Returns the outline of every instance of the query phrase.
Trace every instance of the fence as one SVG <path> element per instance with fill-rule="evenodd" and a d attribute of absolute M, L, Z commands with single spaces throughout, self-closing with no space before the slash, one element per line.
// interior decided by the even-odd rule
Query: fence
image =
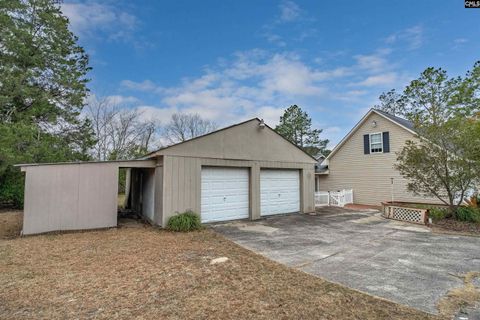
<path fill-rule="evenodd" d="M 315 206 L 338 206 L 342 207 L 346 204 L 353 203 L 353 190 L 345 190 L 334 192 L 327 192 L 323 191 L 315 192 Z"/>
<path fill-rule="evenodd" d="M 416 223 L 421 224 L 427 224 L 428 210 L 426 209 L 412 207 L 397 206 L 387 203 L 382 203 L 383 211 L 383 216 L 387 218 L 404 221 Z"/>

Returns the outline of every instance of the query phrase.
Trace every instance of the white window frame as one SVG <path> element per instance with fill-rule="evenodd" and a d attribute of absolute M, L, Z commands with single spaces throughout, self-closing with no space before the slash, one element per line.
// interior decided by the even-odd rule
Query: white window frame
<path fill-rule="evenodd" d="M 384 148 L 383 141 L 383 133 L 381 132 L 377 132 L 375 133 L 370 133 L 369 136 L 369 148 L 370 154 L 384 153 L 383 152 Z M 381 151 L 372 151 L 372 141 L 371 136 L 373 135 L 380 135 Z"/>

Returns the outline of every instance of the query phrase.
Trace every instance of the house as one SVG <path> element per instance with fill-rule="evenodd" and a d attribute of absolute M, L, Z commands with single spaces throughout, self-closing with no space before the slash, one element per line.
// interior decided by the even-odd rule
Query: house
<path fill-rule="evenodd" d="M 316 165 L 315 191 L 335 191 L 352 188 L 354 196 L 353 203 L 369 205 L 379 205 L 385 201 L 396 201 L 434 203 L 439 203 L 438 199 L 416 196 L 407 190 L 407 182 L 394 167 L 397 156 L 397 152 L 401 151 L 406 141 L 418 139 L 413 124 L 409 121 L 376 109 L 371 109 L 367 113 L 339 143 L 325 159 Z"/>
<path fill-rule="evenodd" d="M 236 219 L 258 219 L 264 216 L 295 212 L 308 213 L 314 211 L 314 168 L 316 160 L 278 134 L 258 118 L 249 120 L 151 153 L 141 159 L 129 161 L 116 161 L 18 165 L 26 172 L 23 235 L 59 230 L 72 230 L 111 227 L 117 225 L 117 201 L 119 168 L 128 168 L 128 205 L 154 224 L 165 227 L 169 218 L 179 212 L 191 210 L 200 214 L 202 222 L 226 221 Z"/>

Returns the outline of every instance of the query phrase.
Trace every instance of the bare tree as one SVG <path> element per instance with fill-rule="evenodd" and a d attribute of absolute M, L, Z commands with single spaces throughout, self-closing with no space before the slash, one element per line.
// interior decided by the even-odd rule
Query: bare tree
<path fill-rule="evenodd" d="M 113 160 L 134 158 L 146 153 L 151 147 L 152 141 L 159 127 L 155 121 L 142 120 L 142 113 L 135 109 L 123 108 L 107 97 L 108 98 L 90 99 L 86 109 L 86 115 L 92 123 L 96 139 L 96 143 L 93 149 L 93 156 L 99 160 Z"/>
<path fill-rule="evenodd" d="M 170 122 L 166 126 L 164 131 L 164 135 L 167 140 L 171 143 L 175 143 L 182 142 L 195 137 L 206 134 L 213 131 L 217 129 L 217 125 L 212 121 L 204 119 L 203 120 L 199 114 L 187 114 L 177 113 L 172 115 Z"/>

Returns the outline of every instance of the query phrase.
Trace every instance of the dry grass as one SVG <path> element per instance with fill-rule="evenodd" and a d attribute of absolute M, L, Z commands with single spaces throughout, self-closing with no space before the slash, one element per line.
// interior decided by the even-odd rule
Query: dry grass
<path fill-rule="evenodd" d="M 136 319 L 309 319 L 433 319 L 433 317 L 419 311 L 355 291 L 280 265 L 240 247 L 210 230 L 183 234 L 166 232 L 150 227 L 138 228 L 123 228 L 89 232 L 34 236 L 0 241 L 0 319 L 51 319 L 55 318 Z M 224 256 L 230 259 L 225 263 L 210 265 L 211 259 Z"/>
<path fill-rule="evenodd" d="M 441 233 L 458 234 L 465 235 L 480 236 L 480 223 L 468 222 L 463 221 L 459 221 L 452 219 L 443 219 L 436 222 L 431 226 L 434 232 Z"/>
<path fill-rule="evenodd" d="M 445 297 L 441 299 L 438 305 L 438 309 L 442 315 L 449 316 L 466 307 L 470 307 L 480 304 L 480 291 L 473 283 L 474 278 L 480 278 L 480 272 L 470 272 L 462 276 L 464 283 L 463 287 L 456 288 L 449 291 Z"/>
<path fill-rule="evenodd" d="M 5 239 L 14 238 L 19 236 L 22 228 L 22 223 L 23 215 L 22 211 L 16 210 L 0 210 L 0 239 Z"/>

